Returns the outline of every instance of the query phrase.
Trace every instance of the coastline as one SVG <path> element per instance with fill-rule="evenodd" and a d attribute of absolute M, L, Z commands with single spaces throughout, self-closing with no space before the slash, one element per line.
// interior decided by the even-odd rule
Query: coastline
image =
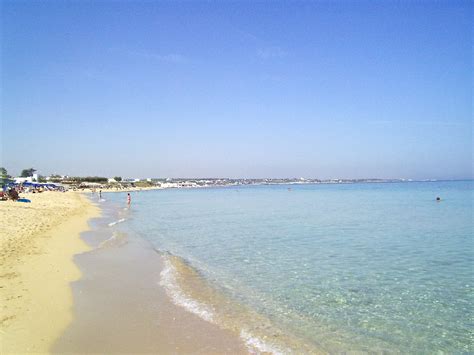
<path fill-rule="evenodd" d="M 88 252 L 77 255 L 75 261 L 84 276 L 71 284 L 74 297 L 74 320 L 53 346 L 53 352 L 64 353 L 117 353 L 121 352 L 178 353 L 202 352 L 209 353 L 287 353 L 293 350 L 308 353 L 325 353 L 320 349 L 316 349 L 287 334 L 281 329 L 274 327 L 268 319 L 223 294 L 213 286 L 183 259 L 175 257 L 160 249 L 128 227 L 129 221 L 138 218 L 136 208 L 124 208 L 123 199 L 100 199 L 101 217 L 91 222 L 91 229 L 81 236 L 91 248 Z"/>
<path fill-rule="evenodd" d="M 132 187 L 119 189 L 115 187 L 107 188 L 98 188 L 94 189 L 88 188 L 83 190 L 86 194 L 88 193 L 93 195 L 97 193 L 98 190 L 101 190 L 103 194 L 104 193 L 109 193 L 138 192 L 142 191 L 161 190 L 166 188 L 155 186 L 149 186 L 147 187 Z"/>
<path fill-rule="evenodd" d="M 237 334 L 205 320 L 173 302 L 166 289 L 161 283 L 163 273 L 166 268 L 165 259 L 146 240 L 123 229 L 128 219 L 133 218 L 133 209 L 124 208 L 118 204 L 101 203 L 102 217 L 91 222 L 91 230 L 83 234 L 82 239 L 89 245 L 89 251 L 75 256 L 75 261 L 82 273 L 82 277 L 71 283 L 74 302 L 72 311 L 74 319 L 52 346 L 51 351 L 55 353 L 215 353 L 243 354 L 248 353 L 246 345 Z"/>
<path fill-rule="evenodd" d="M 88 247 L 80 237 L 80 233 L 88 229 L 88 220 L 99 215 L 100 210 L 95 206 L 82 194 L 74 192 L 45 192 L 41 194 L 27 194 L 32 203 L 21 203 L 8 201 L 0 203 L 0 218 L 2 222 L 2 228 L 0 232 L 0 255 L 2 266 L 0 278 L 0 300 L 2 307 L 0 324 L 2 348 L 2 353 L 16 353 L 29 352 L 48 353 L 52 345 L 72 320 L 72 312 L 73 300 L 70 283 L 80 278 L 81 274 L 73 259 L 76 254 L 86 251 Z"/>
<path fill-rule="evenodd" d="M 133 352 L 146 352 L 161 353 L 180 352 L 189 353 L 199 349 L 207 353 L 224 353 L 241 354 L 248 353 L 245 345 L 235 334 L 210 323 L 174 304 L 159 281 L 163 267 L 163 258 L 141 240 L 132 241 L 125 237 L 112 238 L 107 233 L 112 229 L 109 223 L 104 224 L 106 234 L 91 229 L 90 219 L 106 220 L 105 209 L 91 201 L 86 194 L 78 192 L 46 192 L 25 195 L 32 203 L 5 202 L 0 205 L 0 218 L 3 224 L 0 236 L 0 256 L 2 264 L 0 276 L 0 302 L 2 306 L 0 329 L 1 353 L 31 353 L 104 352 L 108 353 Z M 141 260 L 131 267 L 134 260 Z"/>
<path fill-rule="evenodd" d="M 173 255 L 166 247 L 151 243 L 144 236 L 153 235 L 153 231 L 137 229 L 137 220 L 148 210 L 140 199 L 130 208 L 126 208 L 123 196 L 108 195 L 110 199 L 100 199 L 96 205 L 87 195 L 73 192 L 46 192 L 27 196 L 34 201 L 30 204 L 7 202 L 0 204 L 0 216 L 2 223 L 0 243 L 2 270 L 0 277 L 0 299 L 2 306 L 0 337 L 3 353 L 37 352 L 80 353 L 117 353 L 122 352 L 177 353 L 201 352 L 210 353 L 286 353 L 285 349 L 298 349 L 302 353 L 326 353 L 322 349 L 308 348 L 291 337 L 291 331 L 276 323 L 276 328 L 259 314 L 235 304 L 210 283 L 187 259 Z M 419 200 L 420 205 L 425 206 L 433 192 L 427 192 Z"/>
<path fill-rule="evenodd" d="M 433 186 L 429 184 L 412 185 L 392 185 L 382 189 L 378 186 L 355 186 L 351 189 L 331 186 L 315 187 L 312 192 L 305 189 L 295 190 L 291 193 L 284 187 L 261 188 L 263 194 L 258 194 L 259 190 L 249 189 L 243 189 L 236 191 L 227 189 L 217 192 L 210 189 L 206 191 L 180 191 L 174 190 L 149 192 L 141 197 L 137 195 L 127 216 L 118 215 L 112 221 L 114 228 L 109 228 L 109 239 L 113 230 L 129 232 L 129 240 L 133 241 L 134 237 L 142 238 L 150 242 L 165 261 L 164 270 L 162 265 L 136 270 L 135 275 L 148 275 L 150 269 L 157 273 L 162 270 L 161 278 L 155 274 L 148 283 L 143 283 L 143 287 L 152 283 L 160 283 L 166 290 L 173 303 L 193 313 L 209 322 L 217 323 L 219 327 L 227 329 L 243 338 L 246 344 L 255 347 L 256 344 L 260 349 L 267 349 L 275 353 L 285 353 L 284 349 L 297 349 L 295 353 L 342 352 L 346 351 L 377 352 L 389 351 L 400 346 L 406 353 L 411 347 L 405 343 L 405 339 L 411 339 L 407 334 L 399 338 L 399 342 L 395 342 L 389 328 L 383 328 L 383 324 L 387 324 L 397 317 L 400 313 L 380 312 L 380 320 L 378 324 L 374 320 L 369 320 L 370 330 L 379 329 L 385 331 L 384 337 L 359 335 L 367 329 L 364 324 L 357 328 L 342 324 L 340 314 L 353 305 L 356 312 L 363 307 L 371 308 L 372 303 L 376 305 L 378 310 L 386 305 L 389 311 L 392 304 L 398 304 L 396 299 L 385 304 L 379 292 L 371 292 L 369 287 L 359 286 L 353 286 L 351 276 L 347 277 L 348 282 L 343 289 L 339 289 L 339 282 L 324 274 L 324 269 L 319 267 L 325 264 L 332 265 L 344 274 L 346 270 L 351 270 L 349 263 L 332 262 L 331 250 L 327 253 L 328 257 L 321 262 L 307 263 L 300 262 L 300 269 L 291 269 L 296 264 L 294 259 L 284 257 L 289 255 L 281 252 L 283 262 L 288 261 L 284 268 L 277 269 L 279 273 L 274 275 L 286 275 L 291 285 L 300 285 L 294 290 L 302 290 L 306 292 L 294 295 L 305 301 L 308 294 L 311 298 L 309 305 L 306 309 L 311 316 L 306 317 L 298 308 L 293 312 L 288 312 L 278 302 L 272 303 L 272 298 L 259 298 L 258 292 L 253 299 L 245 297 L 252 294 L 252 284 L 245 288 L 245 284 L 233 283 L 227 283 L 225 278 L 218 279 L 219 275 L 210 268 L 206 268 L 206 261 L 212 262 L 219 258 L 223 261 L 210 265 L 225 267 L 225 263 L 234 261 L 231 265 L 232 271 L 240 268 L 250 270 L 245 263 L 249 260 L 258 267 L 253 270 L 262 270 L 269 265 L 267 275 L 272 276 L 270 262 L 279 258 L 270 248 L 260 257 L 259 251 L 265 250 L 265 245 L 275 246 L 274 241 L 278 241 L 275 237 L 281 238 L 283 233 L 268 233 L 268 228 L 262 229 L 263 233 L 257 234 L 261 220 L 272 221 L 275 225 L 279 225 L 276 212 L 288 210 L 288 206 L 292 206 L 291 211 L 296 210 L 295 206 L 299 206 L 302 200 L 309 211 L 315 211 L 310 215 L 315 221 L 311 226 L 311 231 L 308 235 L 323 236 L 327 233 L 333 237 L 339 243 L 338 248 L 342 247 L 340 242 L 346 239 L 358 248 L 365 235 L 370 238 L 365 240 L 368 244 L 368 249 L 346 248 L 345 255 L 350 255 L 354 251 L 360 250 L 359 256 L 364 256 L 366 250 L 371 250 L 369 241 L 374 239 L 367 228 L 362 228 L 360 233 L 353 233 L 354 237 L 348 239 L 343 235 L 339 238 L 340 230 L 336 230 L 332 227 L 336 223 L 328 223 L 328 227 L 323 234 L 318 234 L 321 225 L 325 226 L 318 217 L 325 218 L 327 196 L 344 197 L 335 200 L 333 207 L 334 212 L 332 221 L 337 223 L 340 219 L 340 213 L 344 213 L 346 210 L 334 207 L 349 205 L 354 212 L 358 206 L 373 206 L 362 216 L 354 216 L 362 223 L 367 223 L 372 216 L 378 216 L 377 211 L 386 205 L 390 211 L 397 211 L 399 216 L 405 216 L 405 206 L 414 206 L 419 211 L 418 215 L 431 221 L 447 211 L 445 204 L 434 203 L 432 197 L 442 191 L 441 195 L 446 197 L 447 202 L 454 205 L 457 197 L 450 191 L 451 187 Z M 268 188 L 276 192 L 271 199 L 273 206 L 279 207 L 271 210 L 271 214 L 261 215 L 262 206 L 269 206 L 261 203 L 261 201 L 268 201 Z M 307 238 L 302 238 L 300 242 L 303 259 L 312 261 L 313 256 L 319 254 L 314 249 L 306 254 Z M 315 317 L 309 318 L 317 312 L 320 304 L 327 315 L 334 315 L 334 321 L 325 323 L 324 318 L 321 322 Z M 108 195 L 107 202 L 103 206 L 114 202 L 125 208 L 126 194 Z M 320 277 L 312 290 L 300 286 L 308 280 L 310 281 L 320 272 L 324 277 Z M 302 276 L 301 281 L 292 277 L 293 270 L 297 271 L 303 276 L 308 265 L 313 269 L 308 278 Z M 205 226 L 213 226 L 213 221 L 217 221 L 217 214 L 221 224 L 213 228 L 220 233 L 209 233 Z M 299 351 L 301 340 L 316 348 L 308 351 Z M 253 223 L 245 224 L 246 219 L 239 217 L 244 209 L 246 216 L 254 216 Z M 327 281 L 335 280 L 331 287 L 323 288 L 323 292 L 319 292 L 319 285 L 323 285 Z M 228 257 L 230 253 L 225 254 L 225 250 L 236 250 L 239 257 L 234 259 Z M 122 271 L 129 271 L 118 268 L 109 275 L 123 276 Z M 267 239 L 263 239 L 263 243 L 253 243 L 260 238 L 270 235 Z M 255 311 L 258 315 L 267 316 L 270 321 L 254 316 Z M 119 284 L 115 284 L 114 289 L 118 292 L 123 292 Z M 417 191 L 417 195 L 412 201 L 409 197 L 413 191 Z M 430 301 L 427 305 L 428 315 L 431 308 L 435 309 Z M 125 283 L 121 284 L 128 290 L 133 283 Z M 443 344 L 431 349 L 448 349 Z M 219 239 L 222 233 L 228 233 L 228 238 Z M 417 305 L 417 297 L 413 297 L 411 305 Z M 232 244 L 243 238 L 247 243 Z M 255 252 L 252 255 L 246 245 L 250 245 Z M 145 258 L 136 257 L 128 260 L 144 260 Z M 285 295 L 286 290 L 292 290 L 293 288 L 282 289 L 282 294 Z M 318 299 L 327 297 L 324 304 Z M 254 196 L 261 196 L 262 200 L 255 200 Z M 310 220 L 305 213 L 303 216 L 305 221 Z M 101 308 L 96 308 L 92 313 L 100 312 Z M 242 305 L 248 305 L 250 309 L 243 309 Z M 397 254 L 394 254 L 395 261 L 399 260 Z M 391 280 L 387 280 L 387 285 L 392 285 Z M 275 282 L 268 286 L 274 289 Z M 293 239 L 287 239 L 287 242 L 293 243 Z M 369 281 L 367 284 L 377 290 Z M 284 223 L 281 231 L 286 231 Z M 295 336 L 297 344 L 292 343 Z M 332 290 L 339 291 L 331 295 Z M 246 232 L 245 225 L 251 233 Z M 405 238 L 411 239 L 408 233 Z M 116 252 L 109 250 L 110 255 Z M 411 320 L 413 324 L 417 324 L 415 320 Z M 290 225 L 292 232 L 295 227 Z M 464 198 L 460 201 L 468 202 Z M 314 200 L 320 202 L 315 205 Z M 231 208 L 222 208 L 226 206 L 231 206 Z M 131 278 L 129 274 L 125 279 Z M 287 293 L 292 297 L 291 291 Z M 249 203 L 244 203 L 244 198 Z M 124 218 L 124 222 L 118 222 Z M 351 222 L 348 219 L 349 228 Z M 380 259 L 382 266 L 384 261 Z M 263 307 L 258 308 L 264 302 Z M 406 245 L 412 247 L 411 243 Z M 400 190 L 400 186 L 405 188 Z M 351 191 L 350 196 L 347 191 Z M 213 244 L 217 248 L 212 248 Z M 286 270 L 291 270 L 287 274 Z M 391 294 L 396 295 L 396 291 Z M 155 319 L 160 319 L 158 315 Z M 342 232 L 346 231 L 343 227 Z M 282 328 L 283 332 L 278 331 Z M 239 250 L 243 252 L 238 254 Z M 248 279 L 252 281 L 253 277 Z M 420 348 L 425 345 L 421 344 Z M 202 224 L 203 228 L 199 228 Z"/>

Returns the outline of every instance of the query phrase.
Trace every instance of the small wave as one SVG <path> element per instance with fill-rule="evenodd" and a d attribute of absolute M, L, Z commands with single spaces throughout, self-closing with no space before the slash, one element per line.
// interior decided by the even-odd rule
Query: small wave
<path fill-rule="evenodd" d="M 103 241 L 99 244 L 97 248 L 99 249 L 105 247 L 110 243 L 115 241 L 117 238 L 115 234 L 114 233 L 111 237 Z"/>
<path fill-rule="evenodd" d="M 124 222 L 126 219 L 124 218 L 122 218 L 118 220 L 110 223 L 107 225 L 110 227 L 116 225 L 116 224 Z"/>
<path fill-rule="evenodd" d="M 197 315 L 206 321 L 214 323 L 214 317 L 213 313 L 211 309 L 205 305 L 197 301 L 186 296 L 182 289 L 178 285 L 176 277 L 176 272 L 170 260 L 165 257 L 164 260 L 165 265 L 163 269 L 160 274 L 160 285 L 164 287 L 168 296 L 172 299 L 173 303 L 184 308 L 190 312 Z"/>
<path fill-rule="evenodd" d="M 284 351 L 273 345 L 269 344 L 261 339 L 252 335 L 245 330 L 241 330 L 240 337 L 244 342 L 248 349 L 251 354 L 255 354 L 268 353 L 276 355 L 282 355 L 291 351 Z"/>
<path fill-rule="evenodd" d="M 269 336 L 252 331 L 252 324 L 263 324 L 261 323 L 270 324 L 265 319 L 241 306 L 236 305 L 229 307 L 229 300 L 224 300 L 222 295 L 218 295 L 214 292 L 201 284 L 201 288 L 198 292 L 202 297 L 203 293 L 205 298 L 213 299 L 208 302 L 201 302 L 199 298 L 189 295 L 186 290 L 190 283 L 194 285 L 190 288 L 196 287 L 195 278 L 199 278 L 198 272 L 184 260 L 165 250 L 160 250 L 155 248 L 154 250 L 162 256 L 164 264 L 162 271 L 160 273 L 160 284 L 174 304 L 181 307 L 205 320 L 218 326 L 236 333 L 240 338 L 250 354 L 274 354 L 276 355 L 292 353 L 291 347 L 287 347 L 286 342 L 278 335 L 278 339 L 274 339 Z M 275 336 L 274 334 L 284 335 L 279 330 L 273 328 L 274 331 L 268 334 Z M 182 280 L 183 274 L 186 281 Z M 184 281 L 184 285 L 180 283 Z"/>
<path fill-rule="evenodd" d="M 97 247 L 97 249 L 100 249 L 110 247 L 119 247 L 127 243 L 126 234 L 122 233 L 118 233 L 114 232 L 112 236 L 109 238 L 101 242 Z"/>

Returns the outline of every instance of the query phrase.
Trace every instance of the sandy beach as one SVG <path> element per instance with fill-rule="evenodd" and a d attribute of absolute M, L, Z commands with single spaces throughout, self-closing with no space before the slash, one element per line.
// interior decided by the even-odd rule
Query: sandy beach
<path fill-rule="evenodd" d="M 2 353 L 48 352 L 55 339 L 60 335 L 72 320 L 72 310 L 73 301 L 70 283 L 80 277 L 81 273 L 73 261 L 73 255 L 87 250 L 87 245 L 80 238 L 80 233 L 88 228 L 87 221 L 101 212 L 81 194 L 72 192 L 45 192 L 34 194 L 26 194 L 22 196 L 31 199 L 32 203 L 22 203 L 7 201 L 0 203 L 0 219 L 2 227 L 0 231 L 0 261 L 2 266 L 0 274 L 0 302 L 2 306 L 0 329 L 1 333 Z"/>
<path fill-rule="evenodd" d="M 245 346 L 238 336 L 209 323 L 173 304 L 163 288 L 159 284 L 159 275 L 163 268 L 162 260 L 151 247 L 140 242 L 130 242 L 127 236 L 108 242 L 110 227 L 95 229 L 90 227 L 88 221 L 104 212 L 92 203 L 87 194 L 72 192 L 46 192 L 39 194 L 23 194 L 31 203 L 5 201 L 0 204 L 0 219 L 2 223 L 0 243 L 2 269 L 0 276 L 0 301 L 2 306 L 0 336 L 2 354 L 35 353 L 130 353 L 134 352 L 157 353 L 187 353 L 197 351 L 207 353 L 247 353 Z"/>

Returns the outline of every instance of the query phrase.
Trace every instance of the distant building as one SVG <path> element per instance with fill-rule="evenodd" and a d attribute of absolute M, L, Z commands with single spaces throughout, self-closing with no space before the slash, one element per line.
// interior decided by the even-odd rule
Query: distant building
<path fill-rule="evenodd" d="M 33 177 L 17 177 L 13 180 L 16 181 L 14 182 L 18 184 L 26 182 L 31 182 L 29 183 L 33 182 Z"/>
<path fill-rule="evenodd" d="M 166 188 L 175 188 L 179 187 L 177 183 L 167 182 L 161 184 L 161 187 Z"/>
<path fill-rule="evenodd" d="M 126 178 L 128 179 L 123 179 L 124 182 L 127 182 L 131 183 L 135 182 L 139 182 L 141 180 L 138 178 Z"/>

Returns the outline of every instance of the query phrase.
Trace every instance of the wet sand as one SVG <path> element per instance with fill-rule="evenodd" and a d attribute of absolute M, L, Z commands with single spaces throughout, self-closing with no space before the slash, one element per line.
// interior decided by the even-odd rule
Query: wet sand
<path fill-rule="evenodd" d="M 85 234 L 84 238 L 94 250 L 76 256 L 75 260 L 84 276 L 72 284 L 74 299 L 74 320 L 53 346 L 52 351 L 58 353 L 170 353 L 230 354 L 247 353 L 247 349 L 236 334 L 220 328 L 173 304 L 167 295 L 163 287 L 159 285 L 160 273 L 163 268 L 163 258 L 146 242 L 140 238 L 118 233 L 104 219 L 96 221 L 94 230 Z"/>

